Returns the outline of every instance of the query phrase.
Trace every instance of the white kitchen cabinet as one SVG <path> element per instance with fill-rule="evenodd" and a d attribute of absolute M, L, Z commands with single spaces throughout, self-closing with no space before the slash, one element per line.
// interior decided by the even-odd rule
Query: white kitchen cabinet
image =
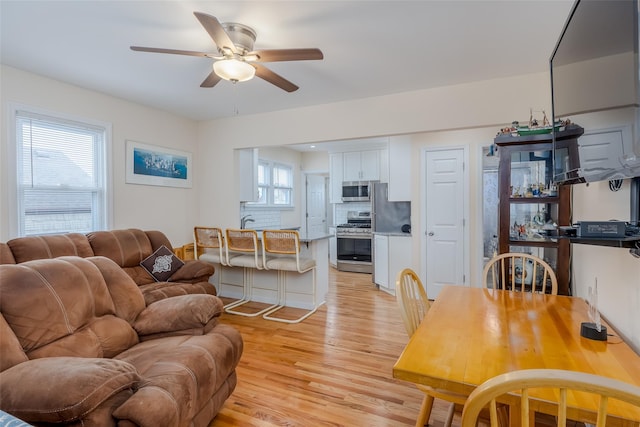
<path fill-rule="evenodd" d="M 389 157 L 389 148 L 385 148 L 380 151 L 380 168 L 379 181 L 382 183 L 389 183 L 389 168 L 390 164 Z"/>
<path fill-rule="evenodd" d="M 411 154 L 411 140 L 409 136 L 394 136 L 389 139 L 388 158 L 388 184 L 388 201 L 411 201 L 412 185 L 412 180 L 411 167 L 412 163 Z"/>
<path fill-rule="evenodd" d="M 329 233 L 331 236 L 329 240 L 329 261 L 331 266 L 337 267 L 337 244 L 336 231 L 336 227 L 329 227 Z"/>
<path fill-rule="evenodd" d="M 258 193 L 258 148 L 253 148 L 251 149 L 242 149 L 236 150 L 237 155 L 236 159 L 237 163 L 236 172 L 237 170 L 237 179 L 239 183 L 239 197 L 241 202 L 253 202 L 257 201 L 259 196 Z"/>
<path fill-rule="evenodd" d="M 376 181 L 380 179 L 380 150 L 366 150 L 368 151 L 354 152 L 347 152 L 343 153 L 343 160 L 344 164 L 343 173 L 343 181 Z"/>
<path fill-rule="evenodd" d="M 344 170 L 343 153 L 329 153 L 330 181 L 330 192 L 329 199 L 330 203 L 342 203 L 342 185 L 344 180 L 343 176 Z"/>
<path fill-rule="evenodd" d="M 398 235 L 386 235 L 374 234 L 374 269 L 375 283 L 379 285 L 380 289 L 395 296 L 395 283 L 397 275 L 403 268 L 411 268 L 412 252 L 412 240 L 410 236 Z"/>
<path fill-rule="evenodd" d="M 361 176 L 361 152 L 344 152 L 343 155 L 343 173 L 344 181 L 359 181 Z"/>
<path fill-rule="evenodd" d="M 380 150 L 361 151 L 361 180 L 379 180 L 380 174 Z"/>

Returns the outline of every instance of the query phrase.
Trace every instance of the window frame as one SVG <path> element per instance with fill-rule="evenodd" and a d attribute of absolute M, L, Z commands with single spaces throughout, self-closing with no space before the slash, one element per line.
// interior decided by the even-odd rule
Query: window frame
<path fill-rule="evenodd" d="M 7 211 L 9 230 L 9 235 L 13 237 L 21 237 L 25 236 L 23 228 L 24 221 L 23 214 L 23 199 L 19 190 L 18 162 L 22 161 L 22 153 L 18 152 L 17 131 L 19 112 L 23 112 L 62 123 L 66 122 L 72 125 L 95 127 L 104 129 L 102 147 L 96 153 L 102 169 L 99 180 L 102 184 L 100 187 L 103 194 L 101 198 L 103 206 L 99 214 L 99 229 L 112 229 L 113 219 L 112 158 L 112 127 L 111 123 L 34 107 L 29 105 L 14 103 L 8 103 L 9 117 L 7 155 L 6 160 L 2 162 L 7 171 L 7 191 L 4 198 L 8 206 L 13 206 Z"/>
<path fill-rule="evenodd" d="M 293 165 L 268 159 L 258 159 L 258 168 L 263 167 L 266 169 L 266 182 L 260 182 L 259 177 L 260 175 L 257 171 L 257 184 L 259 192 L 262 190 L 266 192 L 265 201 L 247 202 L 254 207 L 259 207 L 285 209 L 290 209 L 295 207 L 294 202 L 294 182 L 295 178 Z M 279 167 L 288 170 L 290 174 L 291 186 L 289 187 L 280 185 L 276 186 L 274 183 L 274 168 Z M 288 190 L 290 193 L 290 204 L 275 204 L 274 191 L 276 190 Z"/>

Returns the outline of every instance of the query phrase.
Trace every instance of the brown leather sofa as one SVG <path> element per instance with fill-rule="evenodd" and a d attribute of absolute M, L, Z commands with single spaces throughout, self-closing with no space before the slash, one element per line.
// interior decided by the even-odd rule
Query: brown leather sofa
<path fill-rule="evenodd" d="M 27 261 L 65 256 L 79 256 L 84 258 L 94 256 L 104 256 L 112 260 L 126 272 L 140 288 L 147 304 L 172 296 L 188 294 L 207 294 L 216 295 L 216 288 L 207 281 L 214 272 L 214 267 L 208 263 L 196 260 L 188 260 L 167 280 L 157 281 L 139 264 L 163 246 L 173 251 L 171 244 L 164 233 L 157 231 L 144 231 L 137 229 L 123 229 L 110 231 L 100 231 L 87 234 L 75 233 L 20 237 L 0 244 L 0 264 L 22 263 Z"/>
<path fill-rule="evenodd" d="M 147 305 L 141 290 L 122 266 L 104 256 L 65 256 L 57 258 L 0 264 L 0 409 L 36 426 L 93 426 L 204 427 L 209 425 L 236 386 L 236 368 L 243 350 L 242 338 L 237 330 L 218 321 L 223 309 L 221 299 L 209 294 L 185 294 L 162 299 Z M 0 246 L 0 255 L 5 259 L 17 253 L 6 250 L 10 246 Z"/>

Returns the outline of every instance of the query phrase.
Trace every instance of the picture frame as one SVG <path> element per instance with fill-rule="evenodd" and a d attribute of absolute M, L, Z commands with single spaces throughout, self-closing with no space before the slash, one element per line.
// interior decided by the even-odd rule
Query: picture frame
<path fill-rule="evenodd" d="M 173 187 L 188 188 L 192 187 L 193 168 L 192 163 L 192 153 L 143 143 L 130 140 L 126 140 L 126 177 L 125 182 L 129 184 L 136 184 Z"/>

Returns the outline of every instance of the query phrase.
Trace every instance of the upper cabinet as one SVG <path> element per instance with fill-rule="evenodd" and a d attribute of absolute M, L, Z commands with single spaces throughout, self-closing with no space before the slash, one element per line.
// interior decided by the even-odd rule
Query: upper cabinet
<path fill-rule="evenodd" d="M 366 150 L 368 151 L 350 152 L 343 153 L 343 181 L 376 181 L 380 180 L 380 150 Z"/>
<path fill-rule="evenodd" d="M 389 138 L 389 143 L 386 163 L 388 166 L 388 175 L 386 180 L 381 177 L 381 182 L 388 182 L 388 201 L 411 201 L 412 184 L 411 151 L 411 140 L 409 136 L 394 136 Z"/>
<path fill-rule="evenodd" d="M 239 198 L 241 202 L 253 202 L 257 201 L 259 197 L 258 188 L 258 179 L 257 175 L 258 165 L 258 148 L 251 148 L 249 149 L 240 149 L 236 150 L 236 158 L 237 166 L 236 170 L 238 175 L 239 189 Z"/>
<path fill-rule="evenodd" d="M 329 156 L 330 180 L 330 192 L 329 197 L 330 203 L 342 203 L 342 188 L 344 168 L 343 163 L 343 153 L 330 153 Z"/>
<path fill-rule="evenodd" d="M 376 149 L 356 151 L 333 152 L 329 153 L 330 173 L 330 203 L 341 203 L 342 182 L 357 181 L 377 181 L 389 184 L 388 191 L 389 201 L 411 201 L 412 177 L 411 140 L 410 136 L 391 136 L 393 137 L 378 138 L 375 143 Z"/>

